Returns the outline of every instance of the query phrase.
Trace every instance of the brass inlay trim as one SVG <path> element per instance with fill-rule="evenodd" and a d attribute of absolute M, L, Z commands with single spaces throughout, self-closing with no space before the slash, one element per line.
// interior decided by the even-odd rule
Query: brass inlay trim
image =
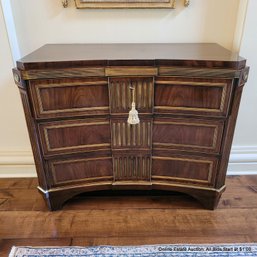
<path fill-rule="evenodd" d="M 101 121 L 97 122 L 93 122 L 77 123 L 72 124 L 56 125 L 50 125 L 44 127 L 46 128 L 59 128 L 74 127 L 85 126 L 83 125 L 87 126 L 100 125 L 109 125 L 109 121 Z"/>
<path fill-rule="evenodd" d="M 64 160 L 54 161 L 50 163 L 53 164 L 57 164 L 68 163 L 72 163 L 85 161 L 89 161 L 102 160 L 112 159 L 112 157 L 97 157 L 95 158 L 84 158 L 78 159 Z"/>
<path fill-rule="evenodd" d="M 213 109 L 203 108 L 199 108 L 183 107 L 179 107 L 163 106 L 156 106 L 154 107 L 157 111 L 158 109 L 163 110 L 182 110 L 197 111 L 201 111 L 216 112 L 220 112 L 220 109 Z"/>
<path fill-rule="evenodd" d="M 170 143 L 159 143 L 157 142 L 152 144 L 155 146 L 177 146 L 188 147 L 192 147 L 206 149 L 215 149 L 216 145 L 217 147 L 217 142 L 219 129 L 219 125 L 211 125 L 204 123 L 195 123 L 177 122 L 170 122 L 154 121 L 154 126 L 155 124 L 159 124 L 170 125 L 168 124 L 177 125 L 195 126 L 198 127 L 207 127 L 214 128 L 212 146 L 205 146 L 189 144 Z"/>
<path fill-rule="evenodd" d="M 35 84 L 35 87 L 40 88 L 57 88 L 68 87 L 85 86 L 98 86 L 108 85 L 108 81 L 106 80 L 87 81 L 84 81 L 80 78 L 78 78 L 82 81 L 71 82 L 73 81 L 69 82 L 54 83 L 44 84 Z"/>
<path fill-rule="evenodd" d="M 161 66 L 163 67 L 159 67 L 159 75 L 162 76 L 181 76 L 186 77 L 184 76 L 191 77 L 213 77 L 230 78 L 232 79 L 241 77 L 240 76 L 240 70 L 228 69 L 219 69 L 203 68 L 205 69 L 197 68 L 192 68 L 172 67 L 167 67 Z"/>
<path fill-rule="evenodd" d="M 208 77 L 219 76 L 225 78 L 239 78 L 241 70 L 223 69 L 201 69 L 193 68 L 171 67 L 140 67 L 132 67 L 128 66 L 126 67 L 122 66 L 123 67 L 111 67 L 103 68 L 105 67 L 86 68 L 52 69 L 41 69 L 33 70 L 21 71 L 21 77 L 23 80 L 27 80 L 45 78 L 58 78 L 69 77 L 73 78 L 76 77 L 78 78 L 94 76 L 112 76 L 137 75 L 142 76 L 146 75 L 163 76 L 193 76 Z"/>
<path fill-rule="evenodd" d="M 66 183 L 75 182 L 73 181 L 80 182 L 86 182 L 95 181 L 100 180 L 98 181 L 107 180 L 112 180 L 113 178 L 113 176 L 109 176 L 95 177 L 90 178 L 78 179 L 62 180 L 64 181 L 57 182 L 55 174 L 53 174 L 54 182 L 55 185 L 58 185 Z"/>
<path fill-rule="evenodd" d="M 130 186 L 134 186 L 132 185 L 139 186 L 137 185 L 148 186 L 153 184 L 151 182 L 141 181 L 116 181 L 111 184 L 114 186 L 124 186 L 122 185 L 126 186 L 128 185 Z"/>
<path fill-rule="evenodd" d="M 51 193 L 52 192 L 62 191 L 67 190 L 81 188 L 83 189 L 84 188 L 99 186 L 111 186 L 113 182 L 111 181 L 104 181 L 102 182 L 94 182 L 86 184 L 70 185 L 65 185 L 60 187 L 52 188 L 48 190 L 44 190 L 40 187 L 39 186 L 37 187 L 42 193 L 47 194 Z"/>
<path fill-rule="evenodd" d="M 211 182 L 213 170 L 213 167 L 214 161 L 202 160 L 197 160 L 188 158 L 184 158 L 166 157 L 160 157 L 154 156 L 153 155 L 152 160 L 164 160 L 162 161 L 168 160 L 181 161 L 195 163 L 205 163 L 209 164 L 208 178 L 207 180 L 210 184 Z M 202 180 L 182 178 L 178 178 L 167 176 L 168 179 L 172 179 L 184 181 L 205 182 L 206 184 L 206 180 Z M 159 177 L 163 177 L 161 176 L 156 176 Z M 162 176 L 165 177 L 166 179 L 166 176 Z M 152 178 L 154 177 L 153 175 Z"/>
<path fill-rule="evenodd" d="M 249 77 L 249 68 L 247 65 L 242 71 L 241 80 L 240 78 L 239 85 L 242 86 L 243 86 L 247 81 Z"/>
<path fill-rule="evenodd" d="M 191 82 L 171 81 L 163 81 L 161 82 L 157 80 L 156 82 L 157 86 L 158 84 L 162 85 L 168 84 L 172 86 L 173 85 L 180 85 L 197 86 L 218 87 L 222 87 L 222 92 L 221 97 L 220 106 L 218 109 L 214 108 L 204 108 L 188 107 L 184 107 L 160 106 L 156 106 L 154 107 L 157 111 L 158 109 L 163 110 L 181 110 L 198 111 L 217 112 L 223 112 L 225 107 L 227 92 L 227 85 L 229 84 L 223 83 L 213 83 L 195 82 Z"/>
<path fill-rule="evenodd" d="M 86 107 L 74 108 L 61 109 L 51 110 L 44 110 L 43 105 L 43 103 L 40 91 L 42 89 L 48 88 L 69 87 L 84 86 L 86 85 L 91 86 L 89 85 L 101 86 L 106 85 L 107 87 L 107 82 L 105 81 L 98 81 L 96 82 L 91 82 L 93 83 L 88 82 L 74 83 L 64 83 L 60 84 L 54 83 L 46 85 L 35 85 L 35 89 L 38 102 L 39 110 L 39 115 L 43 114 L 62 113 L 68 112 L 87 111 L 93 111 L 104 110 L 108 111 L 109 110 L 109 106 Z"/>
<path fill-rule="evenodd" d="M 83 123 L 75 124 L 55 125 L 51 125 L 43 127 L 43 131 L 46 144 L 48 153 L 49 152 L 58 151 L 72 149 L 90 148 L 99 147 L 110 147 L 111 143 L 93 144 L 81 145 L 77 146 L 73 146 L 61 147 L 51 148 L 51 146 L 48 135 L 48 130 L 53 129 L 63 128 L 72 127 L 88 126 L 97 125 L 109 125 L 109 122 L 93 122 L 91 123 Z"/>
<path fill-rule="evenodd" d="M 19 85 L 21 81 L 21 78 L 19 74 L 17 73 L 19 72 L 13 72 L 13 77 L 16 84 Z"/>
<path fill-rule="evenodd" d="M 198 186 L 194 185 L 190 184 L 190 185 L 185 184 L 181 184 L 167 183 L 160 181 L 154 181 L 153 179 L 152 184 L 153 186 L 156 185 L 172 187 L 176 187 L 193 189 L 204 190 L 218 192 L 218 193 L 224 191 L 226 187 L 226 185 L 225 185 L 218 189 L 212 188 L 214 187 Z"/>
<path fill-rule="evenodd" d="M 72 78 L 76 77 L 77 78 L 92 77 L 105 76 L 105 69 L 103 68 L 70 68 L 66 69 L 44 69 L 21 71 L 21 75 L 22 79 L 26 80 L 39 79 L 43 79 L 50 78 L 48 79 L 57 78 Z"/>
<path fill-rule="evenodd" d="M 210 164 L 214 162 L 212 161 L 204 160 L 200 159 L 202 160 L 198 160 L 187 158 L 181 158 L 171 157 L 167 157 L 153 156 L 152 159 L 167 160 L 178 160 L 191 162 L 202 163 L 208 163 Z"/>
<path fill-rule="evenodd" d="M 186 181 L 197 182 L 202 183 L 206 183 L 204 184 L 210 183 L 209 178 L 208 179 L 209 180 L 192 179 L 188 178 L 187 180 L 187 178 L 167 176 L 157 176 L 153 175 L 152 178 L 153 179 L 168 180 Z M 208 176 L 209 177 L 209 173 Z"/>
<path fill-rule="evenodd" d="M 176 143 L 178 144 L 172 143 L 153 143 L 153 145 L 157 147 L 160 146 L 168 147 L 169 146 L 177 146 L 188 147 L 192 147 L 206 149 L 215 149 L 215 146 L 208 147 L 208 146 L 193 145 L 191 144 L 192 145 L 188 144 L 182 144 Z"/>
<path fill-rule="evenodd" d="M 44 194 L 47 195 L 52 192 L 55 192 L 67 190 L 81 188 L 97 186 L 110 186 L 114 184 L 115 185 L 116 181 L 115 183 L 107 181 L 103 181 L 105 182 L 100 182 L 87 184 L 83 185 L 74 185 L 72 186 L 70 185 L 63 187 L 52 188 L 48 190 L 45 190 L 43 189 L 39 186 L 36 188 Z M 160 181 L 154 181 L 151 183 L 148 184 L 151 185 L 155 185 L 177 187 L 186 188 L 190 188 L 202 190 L 217 192 L 219 193 L 225 190 L 226 186 L 227 185 L 223 185 L 221 188 L 217 189 L 210 187 L 204 187 L 192 185 L 188 185 L 184 184 L 182 185 L 169 183 L 165 183 Z"/>
<path fill-rule="evenodd" d="M 108 76 L 152 76 L 150 75 L 154 76 L 158 74 L 158 69 L 154 67 L 143 67 L 143 68 L 139 66 L 140 67 L 129 67 L 131 66 L 126 67 L 122 66 L 124 67 L 107 67 L 105 70 L 105 75 Z"/>
<path fill-rule="evenodd" d="M 168 80 L 156 79 L 155 83 L 157 84 L 164 85 L 178 85 L 193 86 L 197 86 L 214 87 L 223 87 L 227 85 L 227 83 L 217 82 L 200 82 L 188 81 L 184 81 Z"/>

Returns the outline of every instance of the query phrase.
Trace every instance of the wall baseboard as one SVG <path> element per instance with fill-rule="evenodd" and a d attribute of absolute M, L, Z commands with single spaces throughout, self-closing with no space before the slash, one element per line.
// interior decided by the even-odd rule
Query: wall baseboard
<path fill-rule="evenodd" d="M 18 152 L 0 152 L 0 178 L 17 177 L 36 177 L 36 171 L 32 154 L 30 151 L 22 151 Z M 236 146 L 232 148 L 229 162 L 228 171 L 228 175 L 252 175 L 257 174 L 257 146 Z"/>
<path fill-rule="evenodd" d="M 36 165 L 0 165 L 0 178 L 14 178 L 37 177 L 35 166 Z"/>
<path fill-rule="evenodd" d="M 18 152 L 0 152 L 0 178 L 17 177 L 35 177 L 37 176 L 35 167 L 32 153 L 29 151 L 20 151 Z"/>
<path fill-rule="evenodd" d="M 232 149 L 229 161 L 228 170 L 228 175 L 250 175 L 257 174 L 257 146 L 233 146 Z"/>

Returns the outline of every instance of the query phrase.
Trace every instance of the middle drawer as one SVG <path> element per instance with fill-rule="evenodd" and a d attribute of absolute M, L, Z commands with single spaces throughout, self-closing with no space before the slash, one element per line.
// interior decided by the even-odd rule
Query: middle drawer
<path fill-rule="evenodd" d="M 153 124 L 153 149 L 159 149 L 168 150 L 173 149 L 184 150 L 198 152 L 203 152 L 217 154 L 220 152 L 222 138 L 224 125 L 224 121 L 220 120 L 195 119 L 161 118 L 155 118 Z"/>
<path fill-rule="evenodd" d="M 76 152 L 88 152 L 106 150 L 110 150 L 111 146 L 111 142 L 110 123 L 109 119 L 102 119 L 93 119 L 66 121 L 60 121 L 40 123 L 39 128 L 40 139 L 42 143 L 42 145 L 44 156 L 48 156 L 60 154 L 68 154 Z"/>

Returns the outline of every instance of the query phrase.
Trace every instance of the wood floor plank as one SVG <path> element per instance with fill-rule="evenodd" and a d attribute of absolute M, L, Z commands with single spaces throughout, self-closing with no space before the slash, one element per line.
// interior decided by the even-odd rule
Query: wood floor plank
<path fill-rule="evenodd" d="M 12 198 L 21 199 L 41 199 L 42 197 L 36 188 L 32 189 L 28 188 L 30 189 L 0 189 L 0 198 L 3 199 L 14 199 Z"/>
<path fill-rule="evenodd" d="M 43 211 L 47 210 L 46 204 L 45 203 L 41 195 L 36 188 L 31 188 L 23 189 L 25 188 L 17 189 L 8 189 L 4 188 L 6 189 L 0 189 L 0 200 L 1 199 L 6 200 L 1 203 L 1 200 L 0 201 L 0 211 L 20 211 L 18 210 L 25 211 L 29 211 L 34 210 Z"/>
<path fill-rule="evenodd" d="M 0 179 L 0 239 L 0 250 L 5 249 L 5 257 L 12 245 L 71 245 L 115 245 L 187 243 L 236 243 L 257 242 L 257 176 L 229 176 L 227 180 L 227 188 L 221 199 L 217 210 L 211 211 L 204 209 L 197 201 L 186 195 L 174 193 L 135 196 L 131 195 L 102 196 L 90 195 L 81 195 L 68 202 L 61 211 L 53 212 L 48 211 L 44 201 L 36 189 L 37 183 L 36 178 L 22 179 Z"/>
<path fill-rule="evenodd" d="M 219 209 L 236 208 L 257 208 L 257 191 L 254 186 L 240 186 L 242 187 L 236 186 L 228 186 L 226 190 L 223 194 L 220 200 L 218 207 Z"/>
<path fill-rule="evenodd" d="M 38 180 L 39 179 L 35 178 L 30 179 L 32 180 L 30 185 L 29 188 L 37 188 L 38 184 Z"/>
<path fill-rule="evenodd" d="M 121 210 L 96 210 L 74 211 L 60 211 L 52 213 L 46 212 L 22 212 L 6 211 L 0 213 L 0 238 L 15 238 L 38 237 L 46 238 L 54 236 L 63 237 L 67 235 L 74 237 L 81 237 L 85 235 L 89 235 L 93 237 L 104 236 L 157 236 L 185 236 L 189 237 L 194 235 L 203 236 L 213 235 L 214 236 L 221 236 L 257 234 L 257 209 L 235 209 L 210 211 L 198 209 L 192 210 L 141 209 L 123 209 Z"/>
<path fill-rule="evenodd" d="M 230 175 L 232 176 L 227 176 L 226 181 L 226 185 L 229 186 L 257 186 L 257 176 L 255 175 L 244 175 L 246 176 L 240 175 Z"/>
<path fill-rule="evenodd" d="M 1 199 L 0 202 L 0 211 L 48 211 L 47 205 L 46 204 L 43 199 L 5 199 L 5 200 L 1 205 Z"/>
<path fill-rule="evenodd" d="M 72 241 L 72 246 L 87 246 L 108 245 L 125 246 L 134 245 L 140 245 L 163 244 L 208 244 L 241 243 L 249 243 L 253 242 L 253 237 L 241 235 L 231 236 L 233 237 L 221 236 L 211 236 L 206 237 L 200 237 L 196 236 L 190 237 L 179 237 L 175 236 L 173 237 L 169 236 L 163 237 L 109 237 L 103 237 L 91 238 L 93 237 L 73 238 Z M 257 242 L 257 234 L 254 237 Z"/>
<path fill-rule="evenodd" d="M 7 200 L 8 199 L 6 199 L 0 199 L 0 209 L 2 204 L 3 205 Z"/>
<path fill-rule="evenodd" d="M 1 178 L 0 181 L 0 189 L 4 189 L 19 188 L 19 189 L 24 188 L 28 188 L 32 185 L 34 178 Z"/>

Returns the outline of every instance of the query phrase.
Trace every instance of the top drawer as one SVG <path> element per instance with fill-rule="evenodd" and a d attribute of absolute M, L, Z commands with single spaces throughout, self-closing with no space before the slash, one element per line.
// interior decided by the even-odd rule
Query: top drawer
<path fill-rule="evenodd" d="M 110 77 L 109 80 L 110 102 L 110 110 L 111 114 L 124 114 L 124 113 L 128 114 L 131 108 L 133 91 L 134 89 L 134 98 L 137 110 L 141 113 L 152 113 L 153 109 L 153 98 L 154 94 L 153 90 L 154 84 L 154 77 L 147 77 L 141 76 L 143 77 Z"/>
<path fill-rule="evenodd" d="M 64 117 L 86 115 L 109 114 L 108 84 L 107 78 L 87 78 L 83 79 L 59 79 L 37 80 L 30 80 L 29 85 L 30 91 L 32 95 L 32 100 L 37 120 L 38 119 L 47 118 Z"/>
<path fill-rule="evenodd" d="M 232 79 L 211 79 L 191 78 L 157 77 L 155 84 L 155 113 L 165 113 L 184 114 L 210 116 L 226 116 L 228 112 L 232 86 Z"/>

